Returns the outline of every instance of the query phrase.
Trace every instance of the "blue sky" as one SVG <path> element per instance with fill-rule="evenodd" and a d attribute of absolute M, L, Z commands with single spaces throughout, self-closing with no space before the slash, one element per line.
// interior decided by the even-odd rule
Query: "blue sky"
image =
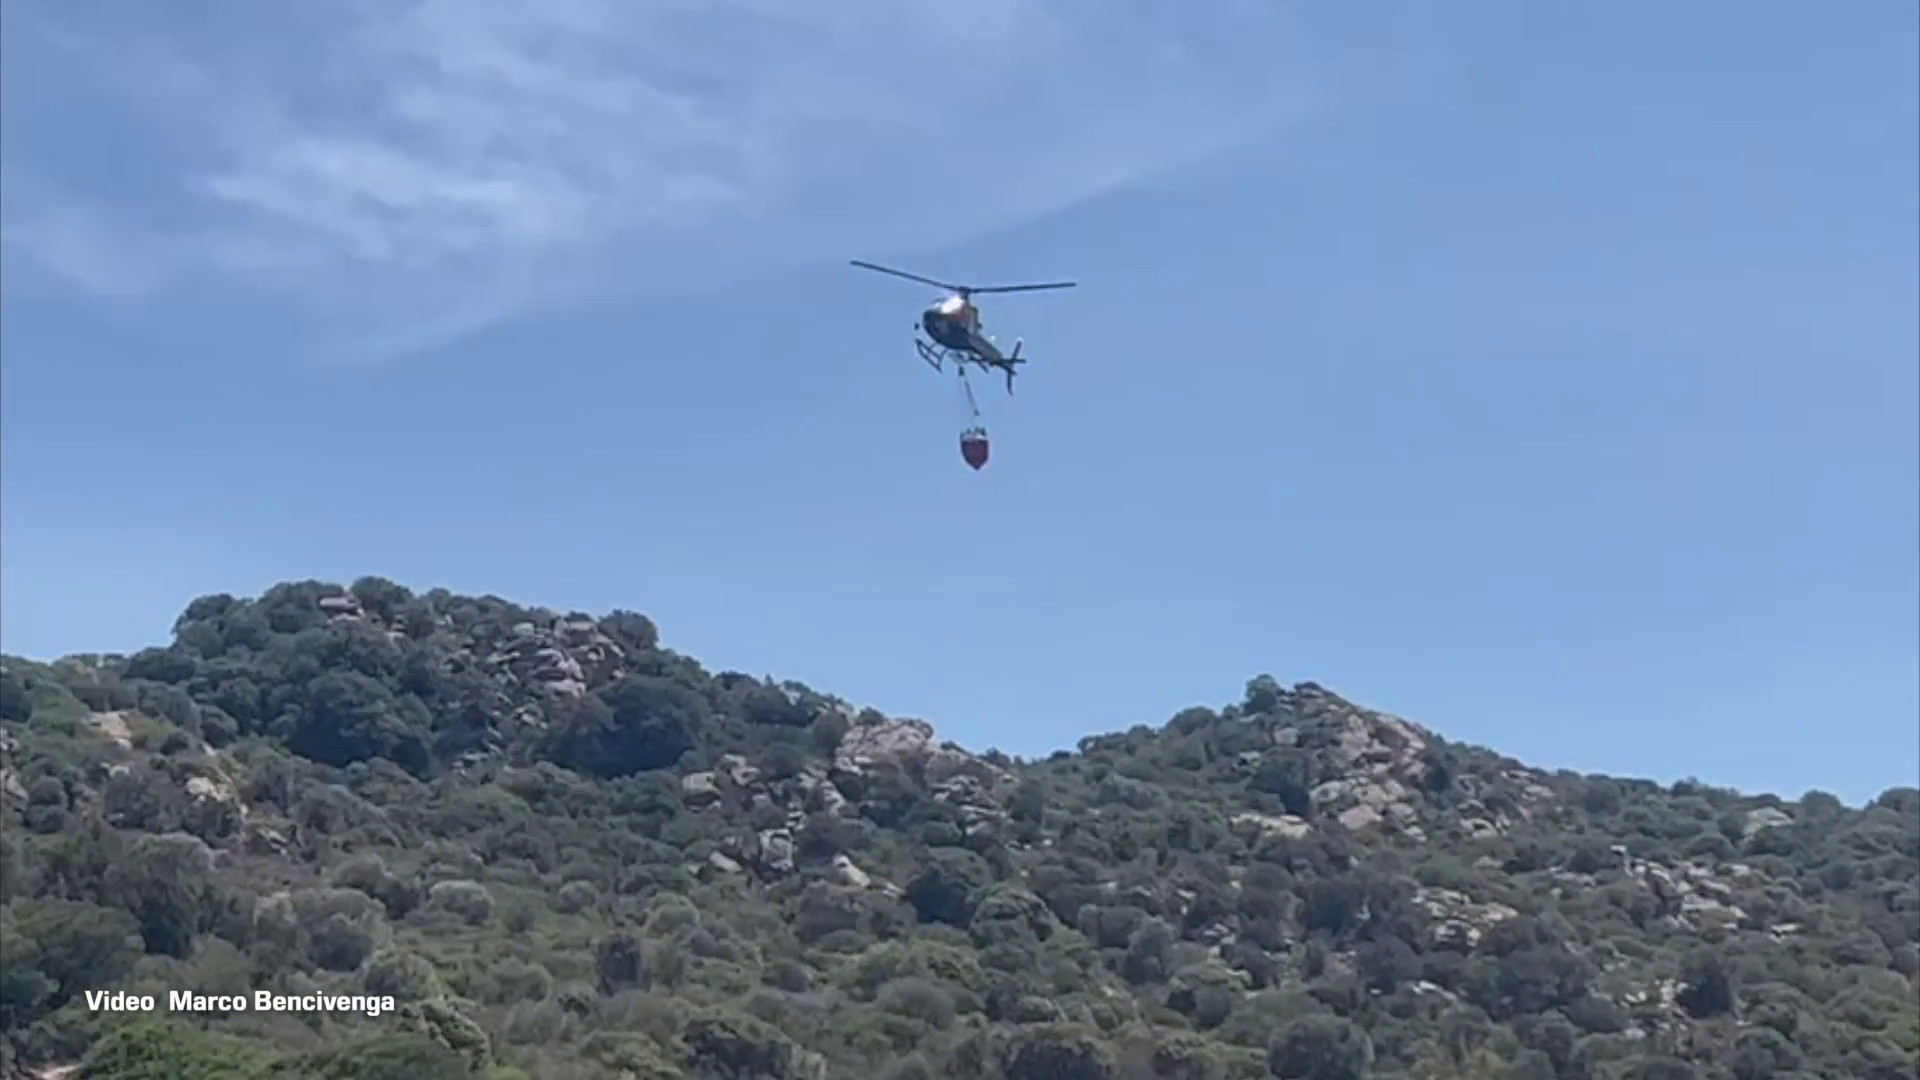
<path fill-rule="evenodd" d="M 33 656 L 154 644 L 193 595 L 368 573 L 584 611 L 638 608 L 707 665 L 789 676 L 893 713 L 925 716 L 963 744 L 1034 754 L 1237 694 L 1256 672 L 1319 683 L 1535 765 L 1861 798 L 1920 777 L 1920 36 L 1912 3 L 1332 4 L 704 0 L 258 4 L 11 1 L 4 30 L 4 318 L 0 318 L 0 645 Z M 909 327 L 927 290 L 847 268 L 854 256 L 970 281 L 1078 277 L 1076 292 L 997 300 L 986 321 L 1035 357 L 1016 398 L 982 394 L 995 460 L 977 475 L 958 461 L 959 393 L 912 356 Z"/>

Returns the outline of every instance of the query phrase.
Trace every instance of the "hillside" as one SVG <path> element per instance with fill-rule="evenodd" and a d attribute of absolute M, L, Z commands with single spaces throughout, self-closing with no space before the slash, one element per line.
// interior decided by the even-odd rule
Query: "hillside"
<path fill-rule="evenodd" d="M 10 1077 L 83 1062 L 78 1077 L 646 1080 L 1343 1080 L 1361 1077 L 1607 1080 L 1915 1078 L 1920 1026 L 1920 790 L 1893 789 L 1862 810 L 1817 793 L 1792 801 L 1706 787 L 1539 771 L 1346 701 L 1321 687 L 1254 678 L 1231 706 L 1200 707 L 1033 762 L 955 748 L 918 720 L 889 718 L 800 685 L 718 672 L 663 647 L 644 615 L 560 613 L 371 580 L 281 585 L 254 599 L 206 596 L 186 608 L 167 647 L 39 664 L 7 657 L 1 677 L 0 1017 Z M 394 1014 L 89 1012 L 83 993 L 94 991 L 392 995 Z"/>

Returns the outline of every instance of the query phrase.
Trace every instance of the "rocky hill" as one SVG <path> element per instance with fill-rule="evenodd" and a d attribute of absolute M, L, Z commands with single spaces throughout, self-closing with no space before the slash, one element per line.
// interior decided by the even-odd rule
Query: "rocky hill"
<path fill-rule="evenodd" d="M 890 718 L 791 682 L 718 672 L 663 647 L 644 615 L 560 613 L 371 580 L 280 585 L 254 600 L 211 595 L 188 606 L 168 647 L 40 664 L 7 657 L 0 679 L 0 1019 L 9 1074 L 95 1077 L 632 1080 L 1343 1080 L 1361 1077 L 1605 1080 L 1915 1078 L 1920 1031 L 1920 790 L 1893 789 L 1862 810 L 1816 792 L 1791 801 L 1706 787 L 1542 772 L 1346 701 L 1322 688 L 1255 678 L 1232 705 L 1197 708 L 1033 762 L 955 748 L 918 720 Z M 98 1011 L 85 992 L 245 994 L 392 996 L 394 1012 Z"/>

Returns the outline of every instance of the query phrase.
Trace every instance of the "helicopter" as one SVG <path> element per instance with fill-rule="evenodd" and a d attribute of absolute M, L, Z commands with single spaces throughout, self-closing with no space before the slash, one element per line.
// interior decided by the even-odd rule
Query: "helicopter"
<path fill-rule="evenodd" d="M 926 307 L 914 328 L 926 335 L 915 339 L 916 350 L 938 372 L 946 361 L 954 364 L 964 380 L 966 365 L 1003 371 L 1010 396 L 1018 366 L 1029 361 L 1021 356 L 1023 341 L 1017 338 L 1011 351 L 1003 353 L 993 338 L 984 333 L 977 306 L 972 302 L 973 295 L 1063 289 L 1077 286 L 1072 281 L 992 286 L 972 286 L 949 283 L 860 260 L 850 260 L 852 265 L 943 289 L 949 294 Z"/>

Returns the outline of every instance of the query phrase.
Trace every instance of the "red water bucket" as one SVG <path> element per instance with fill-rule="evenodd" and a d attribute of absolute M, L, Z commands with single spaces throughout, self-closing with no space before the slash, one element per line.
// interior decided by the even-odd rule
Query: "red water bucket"
<path fill-rule="evenodd" d="M 989 460 L 989 444 L 986 432 L 982 429 L 971 429 L 961 434 L 960 445 L 962 459 L 972 468 L 979 471 Z"/>

